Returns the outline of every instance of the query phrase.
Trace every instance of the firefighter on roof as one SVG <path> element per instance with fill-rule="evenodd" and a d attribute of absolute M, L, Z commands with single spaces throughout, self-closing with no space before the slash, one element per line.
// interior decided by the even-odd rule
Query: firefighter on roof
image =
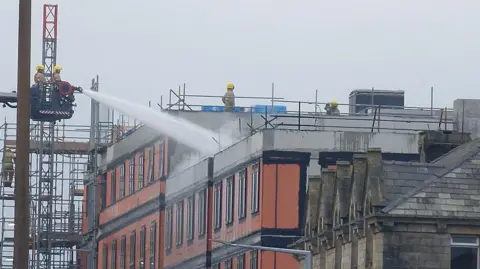
<path fill-rule="evenodd" d="M 7 187 L 11 187 L 13 181 L 14 173 L 14 167 L 15 153 L 12 148 L 8 147 L 6 147 L 3 158 L 3 174 L 4 186 Z"/>
<path fill-rule="evenodd" d="M 44 73 L 44 66 L 42 65 L 38 65 L 36 68 L 36 74 L 34 76 L 34 81 L 36 84 L 45 83 L 46 81 Z"/>
<path fill-rule="evenodd" d="M 336 115 L 334 116 L 340 115 L 340 112 L 338 108 L 338 103 L 336 101 L 332 101 L 332 102 L 327 103 L 324 109 L 325 109 L 327 115 Z"/>
<path fill-rule="evenodd" d="M 224 95 L 222 99 L 222 101 L 224 104 L 224 111 L 229 112 L 233 112 L 235 105 L 235 97 L 233 92 L 234 88 L 234 87 L 233 83 L 229 83 L 228 85 L 227 83 L 227 91 Z"/>
<path fill-rule="evenodd" d="M 57 65 L 55 65 L 54 69 L 53 78 L 53 82 L 58 82 L 62 81 L 61 78 L 60 73 L 63 68 L 61 66 Z"/>

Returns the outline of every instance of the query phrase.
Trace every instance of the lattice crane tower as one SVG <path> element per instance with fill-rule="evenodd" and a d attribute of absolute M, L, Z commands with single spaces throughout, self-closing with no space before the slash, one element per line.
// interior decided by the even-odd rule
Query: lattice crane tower
<path fill-rule="evenodd" d="M 38 213 L 36 221 L 37 231 L 35 243 L 36 255 L 36 267 L 39 269 L 44 268 L 48 268 L 52 265 L 53 251 L 52 247 L 53 222 L 53 199 L 55 179 L 54 170 L 55 154 L 53 146 L 55 141 L 55 121 L 42 121 L 40 124 L 40 130 L 38 160 L 37 168 L 39 175 L 39 182 L 37 182 L 37 211 Z M 45 70 L 45 77 L 47 81 L 51 81 L 53 73 L 53 69 L 56 64 L 57 50 L 58 5 L 44 5 L 43 12 L 43 41 L 42 60 Z"/>

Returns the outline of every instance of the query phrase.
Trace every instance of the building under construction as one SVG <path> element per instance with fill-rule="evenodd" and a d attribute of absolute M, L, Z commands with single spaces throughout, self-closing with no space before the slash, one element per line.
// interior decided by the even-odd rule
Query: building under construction
<path fill-rule="evenodd" d="M 158 104 L 160 110 L 193 122 L 222 136 L 227 135 L 235 140 L 233 144 L 211 156 L 199 157 L 195 150 L 102 106 L 95 101 L 91 101 L 91 123 L 86 126 L 68 124 L 73 115 L 71 97 L 77 88 L 65 82 L 32 86 L 33 111 L 30 132 L 30 268 L 135 269 L 172 268 L 216 268 L 221 269 L 298 268 L 298 257 L 266 251 L 259 252 L 228 245 L 232 243 L 285 248 L 304 237 L 306 224 L 307 182 L 311 177 L 318 177 L 322 168 L 336 165 L 338 160 L 351 161 L 355 153 L 365 152 L 370 147 L 381 147 L 383 160 L 419 162 L 419 132 L 426 130 L 439 130 L 443 132 L 469 132 L 478 137 L 478 100 L 455 100 L 453 109 L 409 108 L 404 105 L 404 93 L 399 91 L 355 90 L 350 96 L 350 103 L 339 108 L 347 113 L 333 116 L 323 113 L 324 102 L 314 99 L 308 102 L 290 101 L 274 97 L 242 97 L 252 103 L 245 107 L 235 107 L 234 112 L 224 112 L 222 106 L 204 104 L 219 102 L 220 96 L 187 95 L 185 91 L 170 91 L 168 104 Z M 5 182 L 8 171 L 4 156 L 2 160 L 0 261 L 2 268 L 12 268 L 14 237 L 14 183 L 10 187 Z M 51 78 L 56 61 L 58 6 L 47 4 L 44 8 L 43 62 L 46 77 Z M 16 148 L 15 124 L 6 122 L 1 126 L 2 156 Z M 10 106 L 15 100 L 15 92 L 0 95 L 1 102 Z M 99 91 L 98 77 L 92 80 L 91 90 Z"/>
<path fill-rule="evenodd" d="M 308 178 L 319 175 L 322 167 L 335 166 L 338 160 L 352 160 L 355 153 L 364 152 L 371 147 L 382 147 L 382 159 L 393 161 L 418 162 L 421 157 L 419 150 L 420 131 L 433 129 L 445 133 L 456 131 L 476 131 L 470 128 L 473 100 L 456 100 L 454 109 L 410 108 L 403 106 L 392 107 L 387 100 L 380 103 L 356 103 L 353 97 L 351 106 L 363 105 L 366 109 L 329 117 L 320 108 L 320 102 L 295 102 L 272 98 L 268 102 L 274 104 L 236 107 L 234 112 L 222 112 L 222 107 L 202 105 L 197 96 L 190 96 L 170 91 L 170 104 L 159 106 L 166 112 L 191 121 L 219 133 L 227 134 L 237 140 L 232 145 L 207 158 L 199 158 L 192 149 L 145 126 L 140 127 L 123 139 L 112 144 L 99 154 L 98 163 L 97 188 L 86 191 L 84 230 L 88 235 L 84 245 L 97 250 L 82 257 L 87 268 L 260 268 L 298 268 L 298 259 L 294 256 L 266 251 L 259 252 L 233 246 L 229 243 L 285 248 L 303 237 L 306 217 L 305 213 Z M 265 97 L 255 97 L 256 102 Z M 288 107 L 301 108 L 293 111 Z M 394 96 L 398 101 L 398 91 Z M 433 149 L 436 145 L 427 145 Z"/>

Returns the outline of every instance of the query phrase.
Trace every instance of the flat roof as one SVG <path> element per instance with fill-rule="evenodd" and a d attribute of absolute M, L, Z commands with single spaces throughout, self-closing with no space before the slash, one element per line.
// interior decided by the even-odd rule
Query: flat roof
<path fill-rule="evenodd" d="M 382 152 L 387 153 L 395 153 L 418 154 L 418 134 L 394 133 L 339 132 L 329 131 L 318 132 L 314 131 L 274 130 L 263 130 L 251 136 L 241 140 L 212 156 L 213 160 L 213 171 L 214 177 L 221 177 L 226 175 L 239 166 L 261 156 L 263 152 L 269 150 L 287 151 L 312 152 L 312 159 L 318 158 L 319 152 L 365 152 L 369 147 L 382 148 Z M 204 158 L 187 168 L 172 174 L 167 180 L 167 191 L 166 195 L 167 199 L 171 198 L 184 191 L 204 183 L 209 179 L 206 178 L 208 165 L 208 159 Z"/>

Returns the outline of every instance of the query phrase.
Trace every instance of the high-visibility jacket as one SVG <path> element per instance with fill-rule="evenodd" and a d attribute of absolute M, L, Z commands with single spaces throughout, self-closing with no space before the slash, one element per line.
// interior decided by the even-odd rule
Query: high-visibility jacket
<path fill-rule="evenodd" d="M 5 151 L 4 153 L 3 164 L 3 169 L 6 170 L 13 170 L 13 161 L 15 157 L 15 155 L 14 153 L 9 151 Z"/>
<path fill-rule="evenodd" d="M 224 102 L 225 107 L 232 108 L 235 106 L 235 97 L 233 91 L 234 90 L 227 90 L 227 91 L 224 95 L 222 99 L 223 104 Z"/>
<path fill-rule="evenodd" d="M 34 77 L 35 84 L 36 83 L 42 83 L 46 82 L 46 79 L 43 73 L 37 72 Z"/>
<path fill-rule="evenodd" d="M 54 73 L 53 76 L 53 80 L 54 82 L 61 81 L 61 77 L 59 73 Z"/>

